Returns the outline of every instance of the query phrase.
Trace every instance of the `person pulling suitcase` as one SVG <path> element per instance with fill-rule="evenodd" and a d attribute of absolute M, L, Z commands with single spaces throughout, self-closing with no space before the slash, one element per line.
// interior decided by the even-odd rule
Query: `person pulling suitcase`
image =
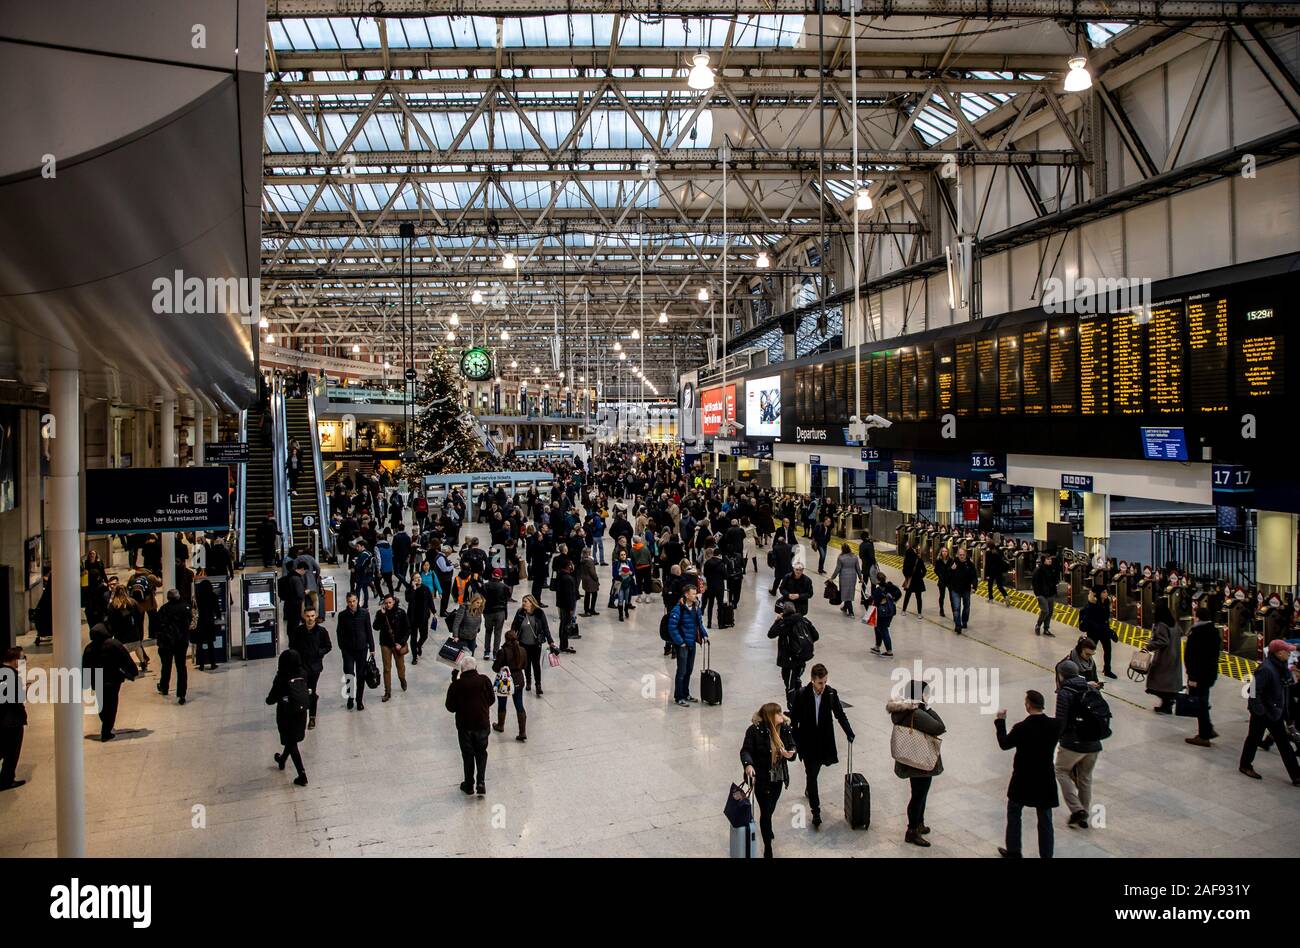
<path fill-rule="evenodd" d="M 839 763 L 832 720 L 837 720 L 844 732 L 851 749 L 855 736 L 836 690 L 828 684 L 828 670 L 824 664 L 818 663 L 812 667 L 810 682 L 800 689 L 793 703 L 792 716 L 792 731 L 804 765 L 806 778 L 805 794 L 811 807 L 813 828 L 820 828 L 821 822 L 818 777 L 823 767 Z M 852 825 L 856 825 L 853 812 L 847 804 L 849 788 L 846 784 L 846 815 Z M 855 797 L 853 808 L 860 807 Z"/>

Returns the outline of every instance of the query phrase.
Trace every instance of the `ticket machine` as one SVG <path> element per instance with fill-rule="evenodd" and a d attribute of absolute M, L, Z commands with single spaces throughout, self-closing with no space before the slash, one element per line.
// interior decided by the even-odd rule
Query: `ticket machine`
<path fill-rule="evenodd" d="M 273 572 L 243 573 L 242 582 L 242 610 L 244 618 L 243 659 L 274 658 L 279 652 L 279 634 L 278 607 L 276 588 L 278 576 Z"/>
<path fill-rule="evenodd" d="M 216 599 L 216 607 L 214 617 L 215 632 L 212 647 L 213 662 L 220 664 L 229 662 L 231 657 L 231 623 L 230 600 L 230 580 L 224 576 L 206 576 L 196 581 L 201 583 L 205 580 L 211 583 Z"/>

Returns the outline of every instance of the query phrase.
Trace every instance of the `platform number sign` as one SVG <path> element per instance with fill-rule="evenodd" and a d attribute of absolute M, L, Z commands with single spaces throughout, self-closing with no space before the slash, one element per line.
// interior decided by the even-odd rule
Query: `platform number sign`
<path fill-rule="evenodd" d="M 1212 491 L 1216 504 L 1250 506 L 1247 502 L 1254 493 L 1253 471 L 1241 465 L 1217 464 L 1212 467 Z"/>
<path fill-rule="evenodd" d="M 986 452 L 972 452 L 971 457 L 971 469 L 972 473 L 979 474 L 996 473 L 1000 468 L 1000 459 L 997 455 Z"/>

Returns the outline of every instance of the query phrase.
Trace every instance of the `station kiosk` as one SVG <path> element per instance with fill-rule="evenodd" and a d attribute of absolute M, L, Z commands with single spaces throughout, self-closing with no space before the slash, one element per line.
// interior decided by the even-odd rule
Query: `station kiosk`
<path fill-rule="evenodd" d="M 269 571 L 242 574 L 242 610 L 244 621 L 244 631 L 242 649 L 244 659 L 274 658 L 279 652 L 279 628 L 277 592 L 277 574 Z"/>
<path fill-rule="evenodd" d="M 231 599 L 231 581 L 225 576 L 205 576 L 197 582 L 209 581 L 212 585 L 216 598 L 216 610 L 214 616 L 215 631 L 212 646 L 213 661 L 218 664 L 229 663 L 231 656 L 231 613 L 230 609 Z"/>

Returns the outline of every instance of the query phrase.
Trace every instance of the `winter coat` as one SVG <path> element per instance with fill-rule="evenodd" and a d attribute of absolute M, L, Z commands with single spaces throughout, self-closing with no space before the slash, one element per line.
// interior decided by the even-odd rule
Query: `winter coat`
<path fill-rule="evenodd" d="M 1193 624 L 1188 633 L 1184 651 L 1184 662 L 1188 680 L 1194 682 L 1199 689 L 1212 686 L 1217 679 L 1219 671 L 1219 660 L 1221 649 L 1221 636 L 1216 626 L 1207 620 Z"/>
<path fill-rule="evenodd" d="M 399 606 L 395 606 L 392 610 L 381 609 L 375 616 L 374 625 L 380 632 L 380 645 L 392 648 L 405 646 L 409 640 L 410 634 L 410 627 L 409 620 L 404 610 Z"/>
<path fill-rule="evenodd" d="M 531 616 L 534 621 L 532 635 L 525 633 L 525 619 L 528 615 L 524 608 L 520 607 L 516 612 L 512 621 L 511 628 L 519 638 L 521 644 L 526 646 L 541 645 L 543 642 L 553 644 L 553 640 L 545 614 L 541 609 L 535 609 Z"/>
<path fill-rule="evenodd" d="M 828 766 L 838 763 L 837 749 L 833 722 L 838 721 L 850 742 L 854 739 L 854 733 L 837 692 L 833 687 L 826 685 L 820 698 L 820 714 L 817 714 L 817 697 L 813 686 L 810 682 L 801 688 L 795 700 L 792 712 L 792 729 L 799 751 L 800 758 L 806 763 Z"/>
<path fill-rule="evenodd" d="M 335 637 L 341 650 L 355 657 L 362 657 L 375 649 L 370 612 L 359 607 L 355 613 L 345 608 L 337 614 Z"/>
<path fill-rule="evenodd" d="M 1054 762 L 1059 730 L 1056 720 L 1044 714 L 1033 714 L 1014 725 L 1008 734 L 1005 719 L 994 720 L 999 747 L 1004 750 L 1015 750 L 1007 796 L 1011 802 L 1030 808 L 1053 808 L 1059 805 L 1058 792 L 1054 769 Z"/>
<path fill-rule="evenodd" d="M 276 706 L 276 719 L 280 742 L 285 746 L 305 740 L 308 712 L 307 708 L 298 709 L 290 699 L 290 683 L 296 679 L 305 678 L 305 674 L 300 657 L 291 649 L 281 653 L 278 669 L 271 688 L 266 698 L 267 704 Z"/>
<path fill-rule="evenodd" d="M 939 715 L 919 701 L 906 699 L 888 701 L 886 708 L 893 724 L 912 728 L 925 734 L 937 737 L 945 734 L 946 728 Z M 905 779 L 917 777 L 931 777 L 940 775 L 944 771 L 941 752 L 932 771 L 924 771 L 904 764 L 896 760 L 893 765 L 896 776 Z"/>
<path fill-rule="evenodd" d="M 1081 740 L 1076 732 L 1073 716 L 1073 709 L 1083 698 L 1090 685 L 1082 676 L 1075 676 L 1062 682 L 1057 693 L 1055 716 L 1055 721 L 1058 728 L 1060 746 L 1064 749 L 1081 753 L 1101 752 L 1102 745 L 1100 740 Z"/>
<path fill-rule="evenodd" d="M 582 591 L 586 593 L 595 593 L 599 591 L 600 583 L 596 562 L 589 556 L 584 556 L 579 565 L 579 574 Z"/>
<path fill-rule="evenodd" d="M 857 557 L 849 553 L 841 553 L 835 564 L 834 577 L 839 589 L 840 597 L 843 602 L 852 602 L 856 591 L 857 584 L 862 577 L 861 567 Z"/>
<path fill-rule="evenodd" d="M 471 670 L 455 676 L 450 684 L 445 701 L 446 710 L 454 714 L 456 726 L 459 731 L 487 731 L 490 727 L 489 709 L 497 703 L 491 679 L 475 670 Z"/>
<path fill-rule="evenodd" d="M 334 649 L 329 635 L 322 623 L 318 623 L 309 631 L 304 623 L 289 632 L 289 647 L 298 653 L 301 658 L 305 671 L 319 675 L 323 670 L 323 658 Z"/>
<path fill-rule="evenodd" d="M 777 761 L 773 762 L 771 756 L 770 730 L 766 722 L 760 718 L 752 723 L 746 732 L 740 753 L 742 766 L 752 766 L 755 771 L 755 782 L 760 783 L 780 783 L 788 787 L 789 782 L 788 761 L 783 757 L 778 757 Z M 796 745 L 792 730 L 788 724 L 781 724 L 780 729 L 781 743 L 787 751 L 795 751 Z"/>
<path fill-rule="evenodd" d="M 816 643 L 820 636 L 814 625 L 802 615 L 796 614 L 790 617 L 783 617 L 775 621 L 766 635 L 770 639 L 777 639 L 778 649 L 776 664 L 782 668 L 802 668 L 812 657 L 802 658 L 795 647 L 796 632 L 801 629 L 811 642 Z"/>
<path fill-rule="evenodd" d="M 1260 716 L 1271 722 L 1279 721 L 1286 711 L 1290 689 L 1295 687 L 1290 670 L 1285 660 L 1280 661 L 1270 654 L 1261 663 L 1256 671 L 1254 693 L 1248 698 L 1248 708 L 1251 714 Z"/>
<path fill-rule="evenodd" d="M 82 659 L 83 670 L 100 670 L 105 684 L 111 686 L 118 685 L 127 680 L 134 680 L 138 673 L 135 663 L 121 642 L 111 635 L 107 626 L 101 623 L 91 628 L 89 634 L 90 640 L 83 652 Z"/>
<path fill-rule="evenodd" d="M 1184 684 L 1182 661 L 1182 643 L 1184 636 L 1181 626 L 1176 623 L 1172 626 L 1159 621 L 1154 627 L 1147 648 L 1154 654 L 1146 681 L 1146 692 L 1154 695 L 1175 694 L 1183 690 Z"/>

